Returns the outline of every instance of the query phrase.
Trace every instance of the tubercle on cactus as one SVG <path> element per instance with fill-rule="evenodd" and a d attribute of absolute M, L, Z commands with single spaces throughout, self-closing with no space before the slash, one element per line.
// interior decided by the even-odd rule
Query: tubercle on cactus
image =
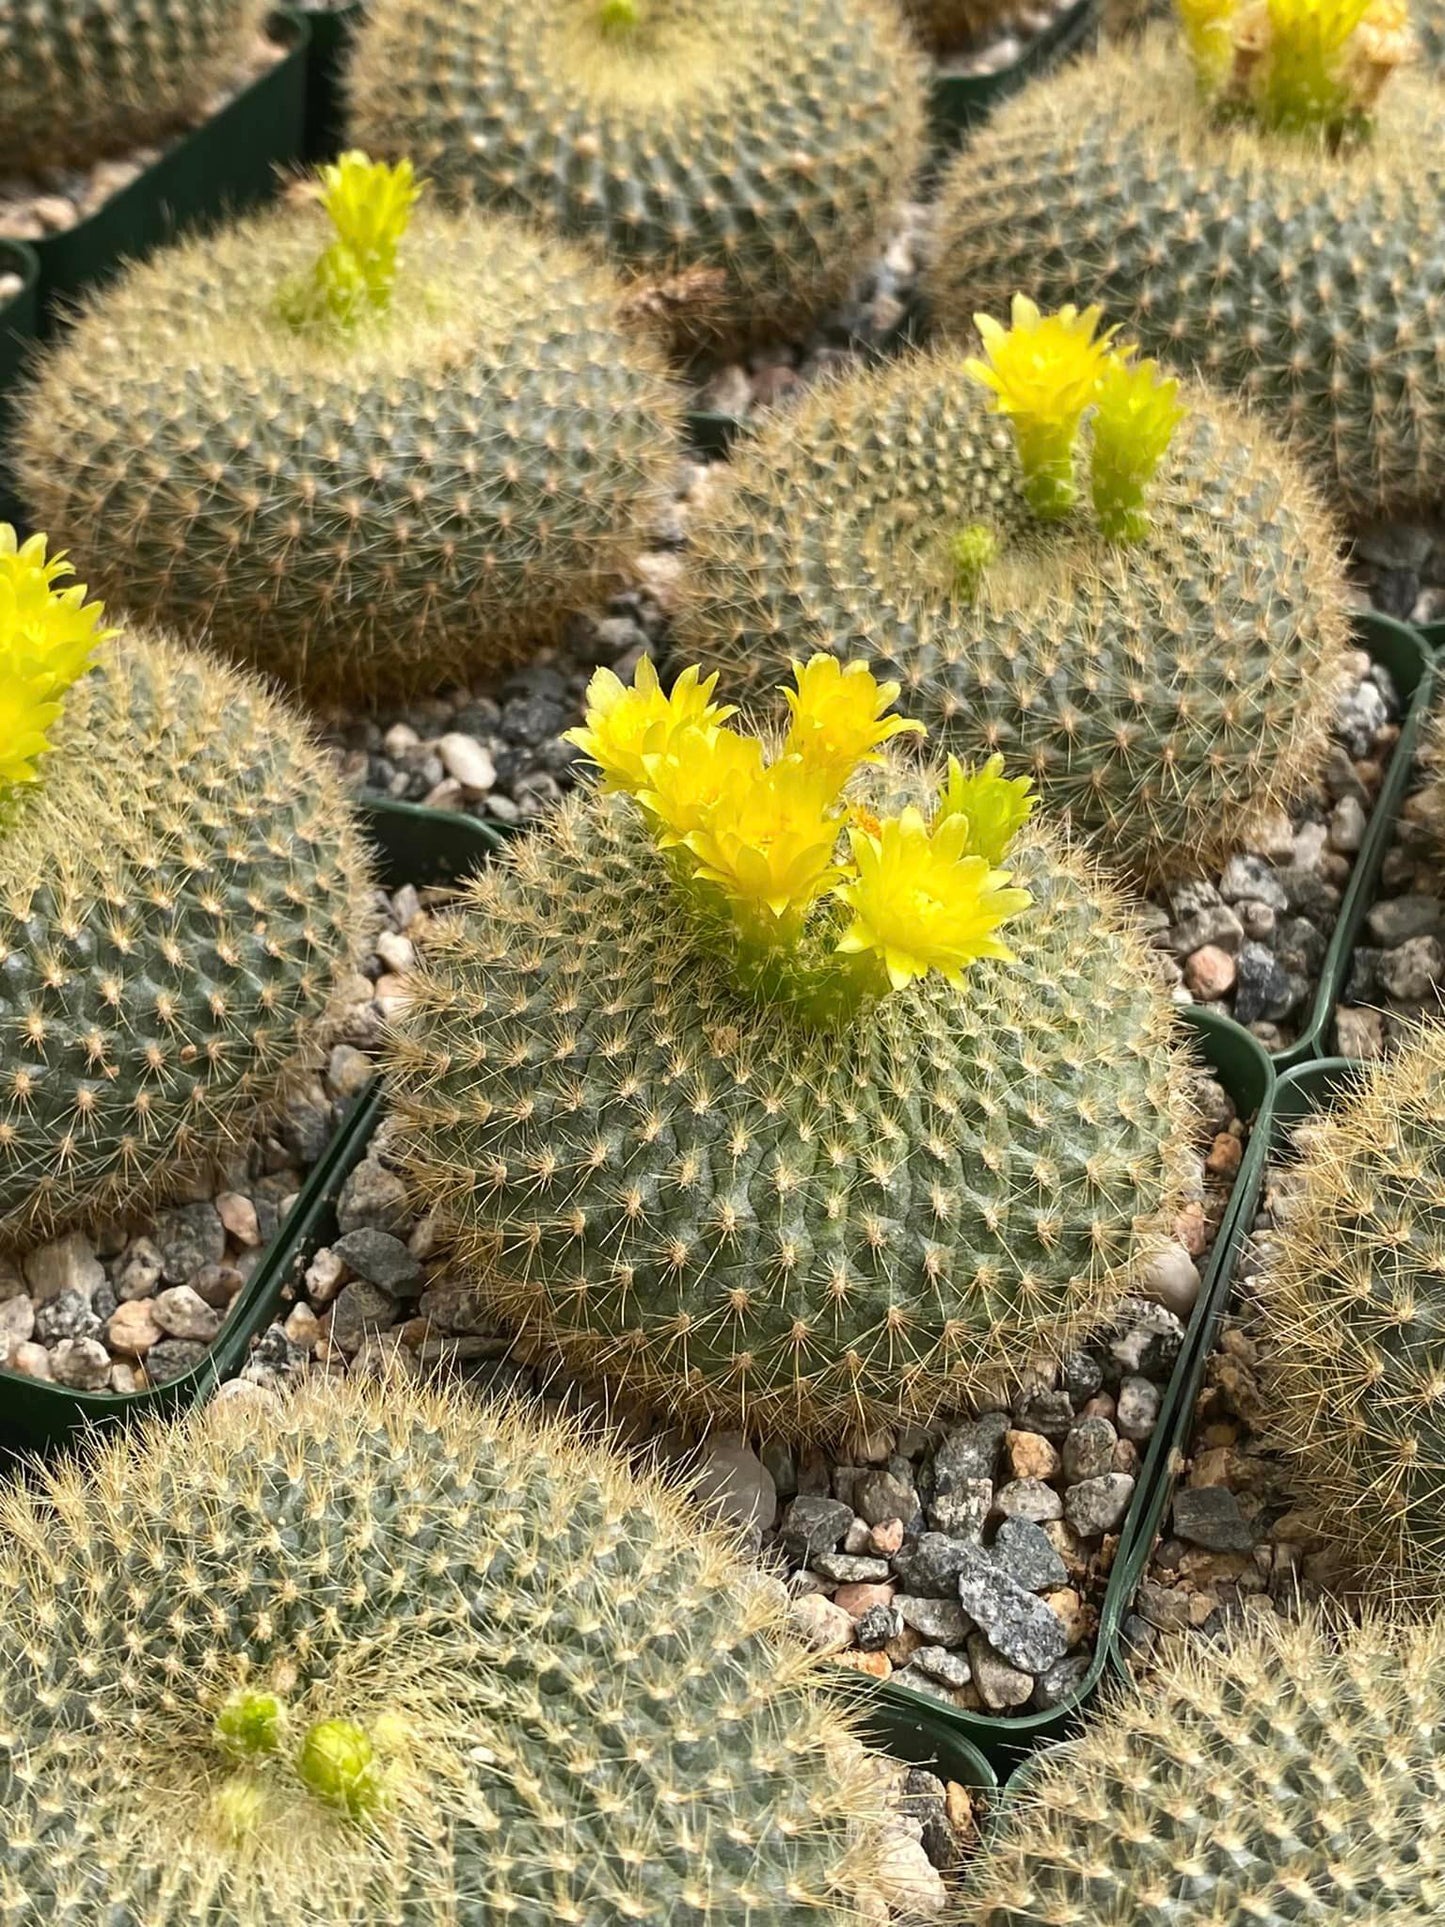
<path fill-rule="evenodd" d="M 1369 132 L 1374 104 L 1394 70 L 1414 57 L 1416 49 L 1404 0 L 1178 0 L 1185 36 L 1202 92 L 1225 118 L 1251 118 L 1267 129 L 1289 132 L 1320 130 L 1330 141 Z"/>
<path fill-rule="evenodd" d="M 1134 361 L 1132 346 L 1114 347 L 1117 326 L 1096 337 L 1102 309 L 1067 306 L 1046 315 L 1025 295 L 1014 294 L 1009 328 L 984 313 L 973 317 L 987 357 L 967 359 L 964 371 L 990 391 L 994 411 L 1008 419 L 1014 434 L 1026 502 L 1041 522 L 1067 518 L 1077 505 L 1076 452 L 1085 417 L 1092 415 L 1091 489 L 1099 530 L 1111 541 L 1138 541 L 1149 528 L 1143 499 L 1185 411 L 1177 402 L 1178 381 L 1162 378 L 1155 361 Z M 977 533 L 968 528 L 955 540 L 953 555 L 965 600 L 976 594 L 990 553 L 979 562 Z"/>
<path fill-rule="evenodd" d="M 308 278 L 284 287 L 278 301 L 283 320 L 296 330 L 323 324 L 343 333 L 354 329 L 364 318 L 384 315 L 391 305 L 396 276 L 398 248 L 427 182 L 417 181 L 409 158 L 392 165 L 371 161 L 365 153 L 353 149 L 320 169 L 313 191 L 335 227 L 335 237 L 318 258 Z"/>
<path fill-rule="evenodd" d="M 701 922 L 722 922 L 736 975 L 747 988 L 825 1022 L 934 971 L 959 987 L 965 965 L 983 956 L 1014 960 L 996 930 L 1032 900 L 999 865 L 1031 808 L 1029 779 L 1004 779 L 1001 756 L 967 777 L 957 763 L 930 820 L 915 804 L 882 821 L 851 809 L 845 796 L 852 779 L 896 735 L 924 735 L 922 725 L 888 714 L 900 685 L 877 682 L 864 664 L 820 655 L 793 667 L 795 687 L 784 692 L 791 715 L 787 736 L 773 754 L 757 735 L 726 727 L 734 711 L 712 701 L 717 678 L 688 667 L 666 695 L 645 658 L 630 690 L 609 670 L 598 670 L 589 689 L 586 724 L 567 738 L 599 764 L 605 788 L 633 796 L 658 847 L 670 854 L 676 883 L 695 905 Z"/>
<path fill-rule="evenodd" d="M 103 605 L 86 601 L 85 585 L 55 586 L 74 571 L 63 553 L 47 557 L 47 537 L 37 533 L 20 544 L 13 526 L 0 522 L 0 824 L 12 789 L 37 780 L 37 760 L 49 747 L 49 730 L 60 715 L 65 693 L 86 670 L 98 645 L 117 632 L 99 627 Z"/>

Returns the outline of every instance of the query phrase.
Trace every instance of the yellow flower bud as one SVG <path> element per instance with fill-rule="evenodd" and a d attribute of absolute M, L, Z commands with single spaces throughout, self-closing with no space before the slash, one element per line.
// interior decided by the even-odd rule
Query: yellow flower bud
<path fill-rule="evenodd" d="M 901 686 L 897 681 L 878 683 L 865 663 L 855 661 L 843 666 L 832 655 L 816 654 L 806 664 L 792 663 L 796 689 L 783 691 L 793 716 L 783 753 L 798 757 L 806 769 L 833 782 L 838 795 L 860 766 L 881 761 L 874 752 L 885 742 L 902 733 L 927 734 L 920 723 L 884 713 L 898 698 Z"/>
<path fill-rule="evenodd" d="M 1001 863 L 1019 829 L 1028 821 L 1035 803 L 1030 777 L 1007 778 L 1003 774 L 1004 758 L 995 754 L 979 769 L 965 770 L 956 757 L 949 757 L 947 778 L 935 820 L 935 826 L 949 816 L 959 816 L 968 824 L 963 854 L 980 856 L 993 866 Z"/>
<path fill-rule="evenodd" d="M 390 304 L 395 283 L 398 249 L 426 183 L 416 181 L 411 161 L 373 162 L 363 153 L 352 150 L 321 169 L 313 189 L 335 227 L 335 238 L 316 261 L 309 282 L 282 291 L 283 317 L 295 328 L 323 322 L 340 329 L 352 329 L 365 315 L 383 313 Z"/>

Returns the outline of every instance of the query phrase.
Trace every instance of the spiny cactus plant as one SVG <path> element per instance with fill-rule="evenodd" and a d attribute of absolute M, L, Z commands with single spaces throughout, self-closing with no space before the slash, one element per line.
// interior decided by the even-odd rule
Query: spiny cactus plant
<path fill-rule="evenodd" d="M 886 713 L 898 687 L 818 656 L 798 669 L 788 733 L 778 747 L 728 728 L 708 680 L 686 670 L 668 697 L 644 668 L 631 690 L 599 671 L 579 744 L 603 769 L 602 792 L 585 791 L 466 890 L 460 909 L 441 924 L 389 1054 L 400 1144 L 419 1199 L 438 1213 L 486 1305 L 537 1340 L 652 1405 L 804 1434 L 956 1404 L 1033 1345 L 1052 1346 L 1110 1307 L 1176 1207 L 1190 1120 L 1168 998 L 1118 903 L 1028 817 L 1027 780 L 951 763 L 944 786 L 878 747 L 901 729 Z"/>
<path fill-rule="evenodd" d="M 216 89 L 231 77 L 268 14 L 267 0 L 29 0 L 0 9 L 0 174 L 82 164 L 134 144 L 152 141 L 199 112 Z"/>
<path fill-rule="evenodd" d="M 647 283 L 697 276 L 673 314 L 679 336 L 735 339 L 798 328 L 844 294 L 879 243 L 921 157 L 924 117 L 920 65 L 892 0 L 556 0 L 539 10 L 509 0 L 456 0 L 444 9 L 420 0 L 376 0 L 360 37 L 351 77 L 353 137 L 377 154 L 413 156 L 447 193 L 529 218 L 598 245 Z"/>
<path fill-rule="evenodd" d="M 736 1550 L 670 1491 L 562 1426 L 404 1387 L 355 1380 L 313 1385 L 276 1410 L 224 1399 L 171 1426 L 152 1426 L 8 1486 L 0 1503 L 0 1711 L 0 1912 L 13 1927 L 123 1920 L 155 1927 L 229 1926 L 446 1927 L 850 1927 L 881 1859 L 886 1802 L 877 1768 L 821 1681 L 825 1663 L 797 1647 L 771 1594 L 739 1571 Z"/>
<path fill-rule="evenodd" d="M 1035 777 L 1047 804 L 1065 810 L 1106 860 L 1147 879 L 1228 855 L 1245 838 L 1252 818 L 1319 772 L 1345 634 L 1347 591 L 1334 537 L 1293 465 L 1235 409 L 1195 387 L 1180 387 L 1097 332 L 1098 310 L 1045 316 L 1020 299 L 1008 330 L 984 315 L 986 360 L 941 350 L 827 384 L 739 450 L 690 531 L 689 589 L 676 626 L 683 648 L 757 699 L 796 650 L 822 649 L 844 660 L 876 656 L 903 687 L 902 705 L 965 756 L 1002 752 Z"/>
<path fill-rule="evenodd" d="M 674 474 L 680 410 L 659 349 L 623 324 L 621 287 L 588 255 L 497 218 L 412 211 L 419 191 L 408 162 L 392 168 L 353 152 L 321 173 L 312 198 L 162 254 L 101 295 L 41 364 L 25 409 L 17 458 L 22 490 L 38 517 L 70 543 L 113 604 L 194 634 L 320 696 L 361 697 L 433 687 L 495 664 L 544 638 L 633 555 Z"/>
<path fill-rule="evenodd" d="M 1417 1625 L 1371 1615 L 1359 1626 L 1337 1625 L 1312 1612 L 1293 1622 L 1258 1614 L 1225 1645 L 1181 1640 L 1164 1649 L 1144 1682 L 1115 1687 L 1080 1739 L 1033 1761 L 972 1873 L 958 1916 L 975 1927 L 1216 1927 L 1313 1922 L 1330 1927 L 1430 1927 L 1445 1911 L 1445 1618 L 1438 1613 Z"/>
<path fill-rule="evenodd" d="M 1349 512 L 1367 518 L 1435 504 L 1445 487 L 1445 255 L 1438 215 L 1445 179 L 1445 95 L 1432 75 L 1389 76 L 1410 47 L 1399 0 L 1271 0 L 1268 6 L 1190 0 L 1186 34 L 1169 22 L 1070 66 L 1006 103 L 951 167 L 942 192 L 938 252 L 926 292 L 943 326 L 961 333 L 977 307 L 995 308 L 1019 287 L 1044 304 L 1095 302 L 1139 334 L 1143 346 L 1246 396 Z"/>
<path fill-rule="evenodd" d="M 1275 1257 L 1258 1289 L 1261 1366 L 1278 1419 L 1279 1445 L 1294 1456 L 1301 1495 L 1360 1566 L 1385 1568 L 1398 1586 L 1437 1593 L 1445 1565 L 1445 1166 L 1445 1031 L 1433 1026 L 1419 1029 L 1390 1062 L 1369 1067 L 1360 1084 L 1312 1129 L 1287 1221 L 1270 1238 Z"/>
<path fill-rule="evenodd" d="M 1018 11 L 1018 0 L 902 0 L 904 12 L 925 46 L 935 53 L 947 53 Z"/>
<path fill-rule="evenodd" d="M 257 684 L 157 635 L 98 629 L 99 612 L 38 535 L 21 544 L 0 524 L 0 1245 L 132 1207 L 219 1158 L 297 1071 L 359 949 L 366 911 L 366 866 L 348 806 L 305 728 Z"/>

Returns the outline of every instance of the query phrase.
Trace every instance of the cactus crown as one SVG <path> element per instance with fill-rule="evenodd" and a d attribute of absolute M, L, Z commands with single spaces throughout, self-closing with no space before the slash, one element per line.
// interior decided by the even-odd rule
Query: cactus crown
<path fill-rule="evenodd" d="M 384 314 L 390 306 L 396 275 L 398 249 L 426 183 L 416 181 L 411 161 L 404 159 L 394 165 L 372 161 L 361 151 L 350 151 L 320 169 L 312 190 L 333 223 L 335 236 L 317 259 L 309 276 L 282 289 L 280 305 L 284 320 L 295 329 L 322 326 L 346 333 L 366 318 Z"/>
<path fill-rule="evenodd" d="M 1291 132 L 1317 130 L 1333 141 L 1368 132 L 1375 100 L 1395 68 L 1414 57 L 1415 45 L 1404 0 L 1242 0 L 1177 0 L 1185 37 L 1204 94 L 1226 118 L 1251 118 L 1268 129 Z"/>
<path fill-rule="evenodd" d="M 1097 305 L 1080 312 L 1072 303 L 1046 315 L 1025 295 L 1014 294 L 1009 328 L 983 313 L 974 316 L 987 359 L 969 358 L 964 369 L 991 392 L 994 412 L 1007 417 L 1015 437 L 1026 500 L 1037 517 L 1048 522 L 1070 515 L 1077 502 L 1076 449 L 1086 413 L 1093 409 L 1091 479 L 1093 506 L 1101 530 L 1109 540 L 1140 540 L 1148 525 L 1143 500 L 1184 411 L 1177 401 L 1178 381 L 1161 378 L 1157 362 L 1133 360 L 1133 347 L 1113 345 L 1117 327 L 1095 335 L 1102 311 Z M 963 532 L 969 541 L 954 548 L 965 593 L 973 593 L 981 570 L 978 524 Z"/>
<path fill-rule="evenodd" d="M 12 789 L 36 780 L 36 759 L 49 747 L 48 732 L 60 714 L 65 693 L 87 668 L 98 645 L 116 631 L 98 628 L 103 609 L 99 602 L 86 602 L 85 584 L 56 587 L 58 580 L 74 573 L 64 554 L 47 557 L 47 537 L 37 533 L 20 545 L 14 527 L 0 522 L 0 822 Z"/>
<path fill-rule="evenodd" d="M 1032 900 L 999 866 L 1031 809 L 1030 780 L 1003 778 L 1001 756 L 968 773 L 954 760 L 931 820 L 913 803 L 883 821 L 845 800 L 849 783 L 886 741 L 905 732 L 923 735 L 922 725 L 888 714 L 900 685 L 877 682 L 865 665 L 820 655 L 793 667 L 795 687 L 783 692 L 792 716 L 786 736 L 774 754 L 757 735 L 726 727 L 735 711 L 712 701 L 717 678 L 688 667 L 667 695 L 644 657 L 631 690 L 603 668 L 589 686 L 586 724 L 568 737 L 600 766 L 604 789 L 633 796 L 657 845 L 672 856 L 674 877 L 704 921 L 721 934 L 743 986 L 823 1021 L 935 971 L 958 986 L 965 965 L 984 956 L 1013 960 L 996 930 Z"/>

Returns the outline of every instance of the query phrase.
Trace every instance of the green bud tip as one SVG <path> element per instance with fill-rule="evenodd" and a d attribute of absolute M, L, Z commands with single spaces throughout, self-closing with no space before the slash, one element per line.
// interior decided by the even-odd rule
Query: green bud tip
<path fill-rule="evenodd" d="M 284 1706 L 274 1694 L 251 1691 L 236 1693 L 222 1708 L 215 1719 L 215 1735 L 226 1751 L 240 1758 L 248 1758 L 277 1751 L 281 1743 L 284 1725 Z"/>
<path fill-rule="evenodd" d="M 296 1763 L 300 1779 L 317 1797 L 356 1818 L 378 1807 L 381 1799 L 381 1779 L 371 1738 L 362 1727 L 346 1719 L 333 1719 L 315 1723 L 306 1734 Z"/>
<path fill-rule="evenodd" d="M 604 32 L 612 34 L 624 33 L 638 26 L 641 19 L 640 0 L 601 0 L 598 16 L 599 23 Z"/>
<path fill-rule="evenodd" d="M 983 524 L 971 524 L 952 537 L 949 551 L 954 573 L 954 585 L 957 593 L 968 600 L 977 594 L 986 571 L 997 555 L 999 547 L 998 539 L 992 530 Z"/>

